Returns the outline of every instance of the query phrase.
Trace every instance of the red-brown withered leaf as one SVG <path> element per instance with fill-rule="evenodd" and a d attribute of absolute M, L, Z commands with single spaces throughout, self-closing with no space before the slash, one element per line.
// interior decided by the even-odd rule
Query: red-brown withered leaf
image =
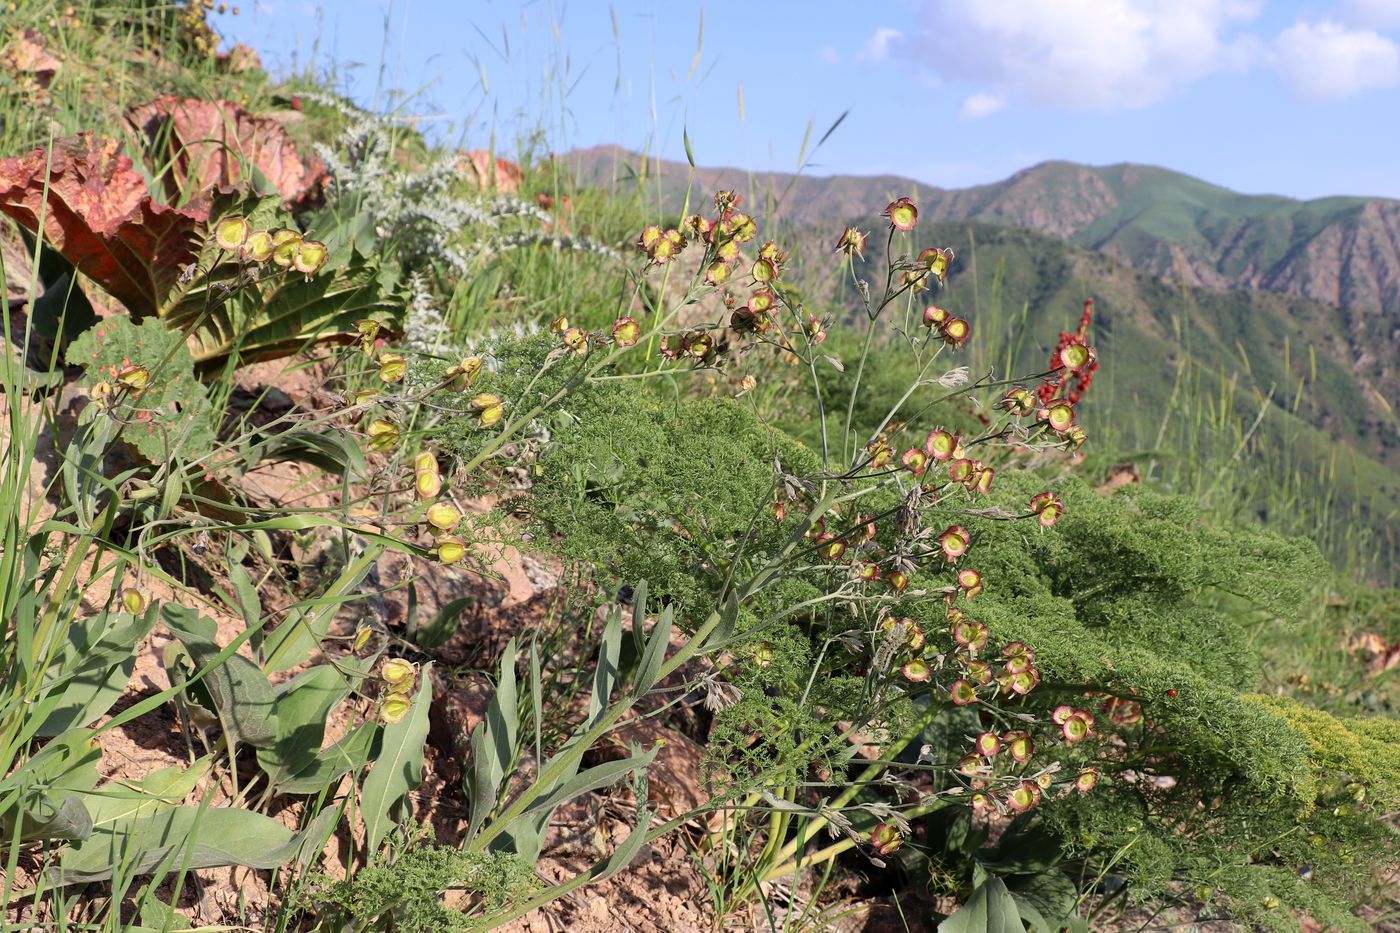
<path fill-rule="evenodd" d="M 326 177 L 325 167 L 317 160 L 303 161 L 281 122 L 253 115 L 232 101 L 187 99 L 165 96 L 130 109 L 126 117 L 129 126 L 140 136 L 149 153 L 148 165 L 165 169 L 162 178 L 168 199 L 174 202 L 196 195 L 208 194 L 221 187 L 251 183 L 254 171 L 275 187 L 287 203 L 303 203 L 317 196 Z"/>
<path fill-rule="evenodd" d="M 494 191 L 500 194 L 514 194 L 518 192 L 523 181 L 523 172 L 519 165 L 511 161 L 493 157 L 488 150 L 473 150 L 459 153 L 457 167 L 463 178 L 476 189 L 484 191 Z"/>
<path fill-rule="evenodd" d="M 57 252 L 125 305 L 137 317 L 155 313 L 178 280 L 183 268 L 196 260 L 202 244 L 209 210 L 208 202 L 200 198 L 177 209 L 153 202 L 143 178 L 134 168 L 131 159 L 120 153 L 120 142 L 83 135 L 55 140 L 52 153 L 40 148 L 23 157 L 0 160 L 0 210 L 33 233 L 40 233 Z"/>
<path fill-rule="evenodd" d="M 22 77 L 30 78 L 39 88 L 47 88 L 53 78 L 62 66 L 62 62 L 51 54 L 42 36 L 34 29 L 23 29 L 0 51 L 0 65 Z"/>

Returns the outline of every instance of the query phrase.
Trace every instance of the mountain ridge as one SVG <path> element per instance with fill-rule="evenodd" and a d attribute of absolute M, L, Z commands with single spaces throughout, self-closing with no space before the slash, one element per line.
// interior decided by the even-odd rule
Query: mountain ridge
<path fill-rule="evenodd" d="M 999 182 L 958 189 L 938 188 L 896 175 L 814 176 L 700 167 L 695 170 L 697 193 L 730 186 L 749 193 L 752 208 L 800 229 L 873 220 L 880 206 L 897 196 L 914 196 L 923 221 L 983 221 L 1054 235 L 1138 269 L 1187 286 L 1231 290 L 1261 290 L 1310 299 L 1338 309 L 1337 328 L 1345 337 L 1356 378 L 1383 399 L 1400 397 L 1400 200 L 1345 195 L 1303 200 L 1277 195 L 1242 194 L 1166 168 L 1126 162 L 1096 167 L 1054 159 L 1028 167 Z M 666 211 L 679 212 L 690 169 L 688 164 L 644 157 L 617 146 L 575 150 L 563 156 L 582 182 L 599 185 L 644 176 Z"/>

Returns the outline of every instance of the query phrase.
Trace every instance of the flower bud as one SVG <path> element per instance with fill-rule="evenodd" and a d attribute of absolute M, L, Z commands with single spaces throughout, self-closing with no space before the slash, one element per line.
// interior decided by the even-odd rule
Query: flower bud
<path fill-rule="evenodd" d="M 933 328 L 941 328 L 951 317 L 950 313 L 936 306 L 927 306 L 923 313 L 923 321 L 926 327 Z"/>
<path fill-rule="evenodd" d="M 586 355 L 590 349 L 588 332 L 578 327 L 569 327 L 563 335 L 564 344 L 580 356 Z"/>
<path fill-rule="evenodd" d="M 1022 388 L 1016 388 L 1007 393 L 1000 404 L 1002 408 L 1014 414 L 1023 416 L 1031 414 L 1036 409 L 1036 398 L 1029 390 Z"/>
<path fill-rule="evenodd" d="M 382 326 L 379 322 L 372 319 L 363 319 L 355 322 L 356 329 L 360 339 L 361 350 L 367 356 L 371 354 Z"/>

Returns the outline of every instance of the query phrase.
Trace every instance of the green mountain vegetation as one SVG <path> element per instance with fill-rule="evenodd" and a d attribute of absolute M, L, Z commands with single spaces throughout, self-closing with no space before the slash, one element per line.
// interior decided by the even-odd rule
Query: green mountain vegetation
<path fill-rule="evenodd" d="M 1400 419 L 1390 401 L 1400 348 L 1389 354 L 1377 332 L 1400 333 L 1400 307 L 1370 310 L 1362 299 L 1343 307 L 1319 298 L 1318 262 L 1307 258 L 1343 228 L 1362 238 L 1372 216 L 1390 217 L 1400 204 L 1349 197 L 1309 201 L 1237 194 L 1181 174 L 1145 166 L 1090 167 L 1047 162 L 1000 183 L 957 191 L 924 188 L 899 177 L 813 177 L 697 168 L 694 189 L 727 184 L 782 221 L 809 276 L 803 283 L 812 299 L 856 307 L 851 282 L 823 273 L 832 225 L 879 226 L 868 206 L 917 192 L 923 229 L 959 256 L 939 303 L 972 321 L 980 338 L 972 350 L 976 366 L 1020 373 L 1044 364 L 1060 330 L 1072 329 L 1085 298 L 1095 299 L 1095 340 L 1112 351 L 1095 388 L 1101 395 L 1089 424 L 1119 459 L 1139 459 L 1150 472 L 1176 486 L 1210 492 L 1215 505 L 1237 518 L 1253 517 L 1312 534 L 1339 563 L 1357 563 L 1377 579 L 1400 580 Z M 641 159 L 613 147 L 570 153 L 567 163 L 591 184 L 639 186 L 660 211 L 679 212 L 685 198 L 689 166 Z M 1242 464 L 1237 474 L 1198 486 L 1198 471 L 1217 454 Z M 881 268 L 885 243 L 876 235 L 867 244 L 865 269 Z M 1348 259 L 1349 275 L 1360 276 L 1360 260 Z"/>

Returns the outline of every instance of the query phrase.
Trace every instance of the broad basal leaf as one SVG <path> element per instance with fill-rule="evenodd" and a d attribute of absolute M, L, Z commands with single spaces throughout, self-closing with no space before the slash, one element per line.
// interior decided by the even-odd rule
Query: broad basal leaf
<path fill-rule="evenodd" d="M 128 157 L 119 153 L 120 143 L 86 134 L 54 141 L 52 151 L 37 149 L 23 157 L 0 160 L 0 210 L 32 233 L 41 233 L 45 241 L 74 266 L 123 303 L 137 317 L 155 314 L 183 271 L 199 256 L 210 206 L 201 198 L 177 209 L 156 203 L 150 196 L 145 181 Z"/>
<path fill-rule="evenodd" d="M 265 193 L 277 192 L 285 202 L 303 202 L 316 196 L 327 174 L 319 160 L 303 160 L 283 126 L 275 120 L 255 116 L 229 100 L 201 100 L 164 96 L 127 111 L 127 122 L 147 146 L 147 162 L 165 187 L 167 199 L 175 204 L 193 196 L 208 195 L 220 187 L 248 184 Z"/>

